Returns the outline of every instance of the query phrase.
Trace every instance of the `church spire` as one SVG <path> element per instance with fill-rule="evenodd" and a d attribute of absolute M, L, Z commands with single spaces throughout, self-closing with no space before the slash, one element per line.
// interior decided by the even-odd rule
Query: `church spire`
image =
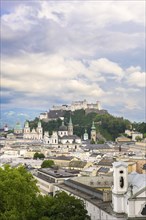
<path fill-rule="evenodd" d="M 91 130 L 91 141 L 95 143 L 96 143 L 96 128 L 93 120 Z"/>
<path fill-rule="evenodd" d="M 69 124 L 70 125 L 72 126 L 72 119 L 70 115 Z"/>
<path fill-rule="evenodd" d="M 92 123 L 92 127 L 91 128 L 92 130 L 96 130 L 94 120 Z"/>
<path fill-rule="evenodd" d="M 70 117 L 68 127 L 68 135 L 73 135 L 73 126 L 71 116 Z"/>

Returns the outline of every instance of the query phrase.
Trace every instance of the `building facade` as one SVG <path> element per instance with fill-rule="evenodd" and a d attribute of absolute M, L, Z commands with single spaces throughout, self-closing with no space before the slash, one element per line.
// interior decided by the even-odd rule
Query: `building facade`
<path fill-rule="evenodd" d="M 50 146 L 59 148 L 63 147 L 68 148 L 68 150 L 74 149 L 75 151 L 81 144 L 81 138 L 76 135 L 73 134 L 73 125 L 71 117 L 70 118 L 68 125 L 69 126 L 65 126 L 64 123 L 64 121 L 62 121 L 62 125 L 59 127 L 58 131 L 53 131 L 51 136 L 50 134 L 49 136 L 49 132 L 45 131 L 44 134 L 44 144 L 50 145 Z"/>
<path fill-rule="evenodd" d="M 113 209 L 115 213 L 125 213 L 127 217 L 127 219 L 135 219 L 133 220 L 140 219 L 145 219 L 146 217 L 146 174 L 141 174 L 134 172 L 128 175 L 128 171 L 127 166 L 129 166 L 125 163 L 120 161 L 118 162 L 114 162 L 113 165 L 113 171 L 114 171 L 113 175 L 113 179 L 114 183 L 112 191 L 112 199 Z"/>
<path fill-rule="evenodd" d="M 73 111 L 81 109 L 85 109 L 84 110 L 88 108 L 92 109 L 96 109 L 100 110 L 101 109 L 100 102 L 98 101 L 95 103 L 89 103 L 85 100 L 81 101 L 75 101 L 71 103 L 71 105 L 54 106 L 53 105 L 52 110 L 62 110 Z"/>
<path fill-rule="evenodd" d="M 95 144 L 96 142 L 97 135 L 96 137 L 97 134 L 96 133 L 96 128 L 93 120 L 91 130 L 91 142 L 92 140 Z"/>
<path fill-rule="evenodd" d="M 29 123 L 30 122 L 26 121 L 24 126 L 23 135 L 23 139 L 39 140 L 41 140 L 43 139 L 43 129 L 40 121 L 39 120 L 36 130 L 34 127 L 31 131 L 29 124 Z"/>

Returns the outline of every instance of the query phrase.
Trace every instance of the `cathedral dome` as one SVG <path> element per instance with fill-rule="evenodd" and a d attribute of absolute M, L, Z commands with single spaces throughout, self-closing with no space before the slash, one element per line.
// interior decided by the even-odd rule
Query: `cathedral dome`
<path fill-rule="evenodd" d="M 25 127 L 29 127 L 29 122 L 27 120 L 24 125 Z"/>
<path fill-rule="evenodd" d="M 17 130 L 22 130 L 22 127 L 19 122 L 17 122 L 14 129 Z"/>
<path fill-rule="evenodd" d="M 63 124 L 59 127 L 59 131 L 67 131 L 68 129 L 66 128 L 68 127 L 64 125 L 64 122 L 61 123 Z"/>

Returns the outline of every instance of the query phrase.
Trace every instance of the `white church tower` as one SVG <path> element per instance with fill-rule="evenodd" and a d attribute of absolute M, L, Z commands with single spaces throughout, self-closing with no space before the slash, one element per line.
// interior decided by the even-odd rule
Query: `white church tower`
<path fill-rule="evenodd" d="M 73 135 L 73 126 L 71 116 L 69 121 L 68 128 L 68 135 Z"/>
<path fill-rule="evenodd" d="M 38 138 L 40 141 L 43 137 L 43 131 L 41 123 L 41 121 L 39 121 L 38 124 L 37 128 Z"/>
<path fill-rule="evenodd" d="M 23 138 L 25 139 L 29 138 L 30 132 L 29 122 L 27 120 L 24 125 Z"/>
<path fill-rule="evenodd" d="M 96 144 L 96 128 L 93 120 L 91 130 L 91 141 L 94 141 Z"/>
<path fill-rule="evenodd" d="M 112 194 L 112 198 L 113 208 L 114 212 L 119 213 L 124 213 L 126 209 L 125 198 L 124 200 L 125 194 L 126 192 L 127 194 L 128 184 L 128 173 L 127 164 L 121 161 L 117 162 L 114 162 L 113 165 L 113 183 Z"/>
<path fill-rule="evenodd" d="M 87 129 L 85 129 L 85 132 L 83 136 L 83 140 L 85 140 L 85 141 L 89 139 L 87 131 Z"/>

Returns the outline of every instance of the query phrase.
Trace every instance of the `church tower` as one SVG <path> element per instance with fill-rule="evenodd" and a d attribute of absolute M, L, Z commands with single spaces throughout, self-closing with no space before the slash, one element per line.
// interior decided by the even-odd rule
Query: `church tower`
<path fill-rule="evenodd" d="M 73 135 L 73 126 L 71 116 L 69 121 L 68 128 L 68 135 Z"/>
<path fill-rule="evenodd" d="M 127 164 L 121 161 L 117 162 L 114 162 L 113 165 L 113 181 L 112 196 L 113 210 L 118 213 L 124 213 L 125 211 L 125 205 L 124 196 L 127 191 L 128 187 L 128 173 Z"/>
<path fill-rule="evenodd" d="M 23 138 L 27 138 L 25 139 L 29 138 L 30 134 L 30 130 L 29 123 L 27 120 L 24 125 L 24 127 Z"/>
<path fill-rule="evenodd" d="M 93 120 L 91 130 L 91 141 L 94 141 L 96 144 L 96 128 Z"/>
<path fill-rule="evenodd" d="M 38 124 L 37 128 L 38 138 L 39 140 L 42 139 L 43 135 L 43 131 L 41 123 L 41 121 L 39 121 Z"/>
<path fill-rule="evenodd" d="M 85 132 L 83 136 L 83 140 L 86 140 L 84 141 L 88 140 L 88 136 L 87 129 L 85 129 Z"/>

